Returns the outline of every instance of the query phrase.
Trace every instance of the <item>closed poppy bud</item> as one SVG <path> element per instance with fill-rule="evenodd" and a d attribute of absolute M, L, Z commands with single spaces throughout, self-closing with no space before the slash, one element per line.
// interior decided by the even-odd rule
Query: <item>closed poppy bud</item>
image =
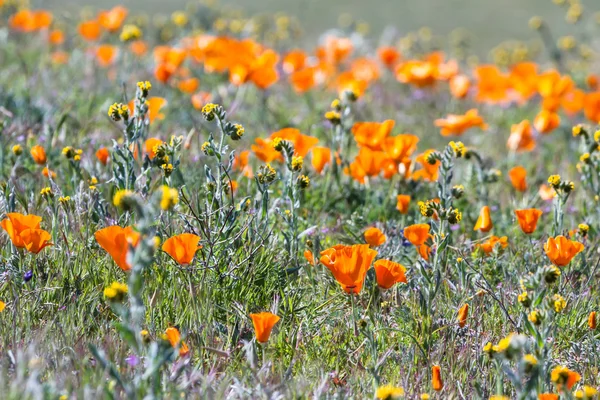
<path fill-rule="evenodd" d="M 36 145 L 31 148 L 30 152 L 32 157 L 35 162 L 36 163 L 42 165 L 46 163 L 47 159 L 45 151 L 43 147 L 39 145 Z"/>
<path fill-rule="evenodd" d="M 480 213 L 475 225 L 474 230 L 478 230 L 482 232 L 489 232 L 493 227 L 493 223 L 491 218 L 489 206 L 485 206 L 481 208 Z"/>
<path fill-rule="evenodd" d="M 280 317 L 276 315 L 269 312 L 262 312 L 255 314 L 250 314 L 253 324 L 257 341 L 260 343 L 266 343 L 269 339 L 272 330 L 274 326 L 280 319 Z"/>
<path fill-rule="evenodd" d="M 440 391 L 442 390 L 444 385 L 443 382 L 441 375 L 441 370 L 439 366 L 435 364 L 432 368 L 432 386 L 435 391 Z"/>
<path fill-rule="evenodd" d="M 371 227 L 366 230 L 364 234 L 365 241 L 372 247 L 376 247 L 381 245 L 385 243 L 386 239 L 386 237 L 383 232 L 379 229 L 375 227 Z"/>
<path fill-rule="evenodd" d="M 517 166 L 508 171 L 508 175 L 510 179 L 512 185 L 517 191 L 524 192 L 527 188 L 527 184 L 526 180 L 527 172 L 525 168 L 521 166 Z"/>
<path fill-rule="evenodd" d="M 95 154 L 98 160 L 104 165 L 106 165 L 108 161 L 110 154 L 108 150 L 104 147 L 102 147 Z"/>
<path fill-rule="evenodd" d="M 374 263 L 374 267 L 378 286 L 383 289 L 386 290 L 390 288 L 397 283 L 407 283 L 405 274 L 406 272 L 406 268 L 400 264 L 387 260 L 379 260 Z"/>
<path fill-rule="evenodd" d="M 457 318 L 459 325 L 461 328 L 465 326 L 468 315 L 468 311 L 469 307 L 468 304 L 464 304 L 458 311 L 458 315 Z"/>
<path fill-rule="evenodd" d="M 515 210 L 515 214 L 521 229 L 525 234 L 531 234 L 536 230 L 537 224 L 539 217 L 543 214 L 542 210 L 536 209 L 525 209 L 521 210 Z"/>
<path fill-rule="evenodd" d="M 596 329 L 597 325 L 597 316 L 595 311 L 592 311 L 589 315 L 588 319 L 588 323 L 589 329 L 594 330 Z"/>
<path fill-rule="evenodd" d="M 407 214 L 408 212 L 411 196 L 409 195 L 398 195 L 397 198 L 397 202 L 396 209 L 402 214 Z"/>

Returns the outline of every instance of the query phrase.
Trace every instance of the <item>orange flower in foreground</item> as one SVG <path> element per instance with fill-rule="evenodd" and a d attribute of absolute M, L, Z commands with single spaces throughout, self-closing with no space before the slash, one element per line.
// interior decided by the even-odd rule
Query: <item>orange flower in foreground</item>
<path fill-rule="evenodd" d="M 265 343 L 269 340 L 272 330 L 274 326 L 281 318 L 273 313 L 267 312 L 258 313 L 250 314 L 250 319 L 251 317 L 253 323 L 256 339 L 260 343 Z"/>
<path fill-rule="evenodd" d="M 170 238 L 165 241 L 162 246 L 162 250 L 168 254 L 180 265 L 189 265 L 192 261 L 198 249 L 202 248 L 202 246 L 198 244 L 200 240 L 200 237 L 194 234 L 188 233 L 177 235 Z"/>
<path fill-rule="evenodd" d="M 323 170 L 325 166 L 331 162 L 331 149 L 327 147 L 322 147 L 319 146 L 312 148 L 311 153 L 312 154 L 311 163 L 314 169 L 320 174 Z"/>
<path fill-rule="evenodd" d="M 444 384 L 441 375 L 441 369 L 438 365 L 434 365 L 433 367 L 432 365 L 432 388 L 436 391 L 441 391 L 443 388 Z"/>
<path fill-rule="evenodd" d="M 538 395 L 538 400 L 559 400 L 559 395 L 550 393 L 544 393 Z"/>
<path fill-rule="evenodd" d="M 25 248 L 26 244 L 21 236 L 22 233 L 28 230 L 39 230 L 42 219 L 42 217 L 30 214 L 31 215 L 25 215 L 18 213 L 7 213 L 5 219 L 0 222 L 0 226 L 6 231 L 15 247 L 20 248 Z"/>
<path fill-rule="evenodd" d="M 375 151 L 381 150 L 383 142 L 385 139 L 391 132 L 396 122 L 392 120 L 387 120 L 381 123 L 375 122 L 356 122 L 352 128 L 352 133 L 359 146 L 363 146 Z"/>
<path fill-rule="evenodd" d="M 527 172 L 525 168 L 521 166 L 517 166 L 508 171 L 508 173 L 512 186 L 518 191 L 524 192 L 527 188 L 527 184 L 526 180 Z"/>
<path fill-rule="evenodd" d="M 440 127 L 442 136 L 448 136 L 452 135 L 461 136 L 466 131 L 474 127 L 478 127 L 485 131 L 489 126 L 484 121 L 482 117 L 478 115 L 478 109 L 471 109 L 463 115 L 450 114 L 444 119 L 439 119 L 435 120 L 435 126 Z"/>
<path fill-rule="evenodd" d="M 412 155 L 417 148 L 419 140 L 417 136 L 410 134 L 403 134 L 391 137 L 385 137 L 381 145 L 381 147 L 388 157 L 397 162 L 401 162 Z"/>
<path fill-rule="evenodd" d="M 47 160 L 46 153 L 43 147 L 39 145 L 36 145 L 31 148 L 30 152 L 33 159 L 37 164 L 41 165 L 45 164 Z"/>
<path fill-rule="evenodd" d="M 48 28 L 52 24 L 53 16 L 49 11 L 41 10 L 34 11 L 27 9 L 22 9 L 12 16 L 9 21 L 9 26 L 13 29 L 23 32 L 32 32 Z"/>
<path fill-rule="evenodd" d="M 493 223 L 491 218 L 489 206 L 483 206 L 480 211 L 480 213 L 473 230 L 475 231 L 478 230 L 482 232 L 489 232 L 493 227 Z"/>
<path fill-rule="evenodd" d="M 390 289 L 394 284 L 399 283 L 408 283 L 405 275 L 406 269 L 403 265 L 387 260 L 378 260 L 374 263 L 374 267 L 376 275 L 377 283 L 379 287 L 385 290 Z"/>
<path fill-rule="evenodd" d="M 533 208 L 531 209 L 527 209 L 515 210 L 515 212 L 517 219 L 522 231 L 526 234 L 531 234 L 536 230 L 537 224 L 539 217 L 543 214 L 542 210 Z"/>
<path fill-rule="evenodd" d="M 571 390 L 575 384 L 581 380 L 581 375 L 578 373 L 567 368 L 563 366 L 557 366 L 551 370 L 551 380 L 556 384 L 559 391 L 563 391 L 563 385 L 565 385 L 569 391 Z"/>
<path fill-rule="evenodd" d="M 409 195 L 397 195 L 397 202 L 396 209 L 402 214 L 406 214 L 408 213 L 409 205 L 411 200 L 411 196 Z"/>
<path fill-rule="evenodd" d="M 461 328 L 465 326 L 468 316 L 468 312 L 469 308 L 468 304 L 465 303 L 458 311 L 458 313 L 457 317 L 458 323 Z"/>
<path fill-rule="evenodd" d="M 430 236 L 429 232 L 431 227 L 427 224 L 415 224 L 405 227 L 403 233 L 405 238 L 411 242 L 414 245 L 418 247 L 424 244 Z"/>
<path fill-rule="evenodd" d="M 108 252 L 118 266 L 124 271 L 129 271 L 132 266 L 128 263 L 127 256 L 129 251 L 129 247 L 136 247 L 140 239 L 140 234 L 131 227 L 122 228 L 122 227 L 115 225 L 97 231 L 94 236 L 101 247 Z"/>
<path fill-rule="evenodd" d="M 572 241 L 561 235 L 554 238 L 550 237 L 544 246 L 544 251 L 553 264 L 560 267 L 568 265 L 575 256 L 584 249 L 584 245 L 581 243 L 576 241 Z"/>
<path fill-rule="evenodd" d="M 387 238 L 384 233 L 379 229 L 375 227 L 372 227 L 367 229 L 364 233 L 364 237 L 366 242 L 372 247 L 376 247 L 381 245 L 385 243 Z"/>
<path fill-rule="evenodd" d="M 181 335 L 178 329 L 174 327 L 170 327 L 165 330 L 165 335 L 171 346 L 175 348 L 179 345 L 179 356 L 184 357 L 189 354 L 190 351 L 188 346 L 181 340 Z"/>
<path fill-rule="evenodd" d="M 89 20 L 79 24 L 78 29 L 79 33 L 85 40 L 90 41 L 96 41 L 100 37 L 102 28 L 100 24 L 97 20 Z"/>
<path fill-rule="evenodd" d="M 37 254 L 43 249 L 48 246 L 53 245 L 50 241 L 51 237 L 50 233 L 42 229 L 26 229 L 21 232 L 20 237 L 23 243 L 26 250 L 32 253 Z"/>
<path fill-rule="evenodd" d="M 511 129 L 511 133 L 508 139 L 507 144 L 508 149 L 512 151 L 522 152 L 527 151 L 531 151 L 536 147 L 536 143 L 534 139 L 530 122 L 527 119 L 518 124 L 512 125 Z"/>
<path fill-rule="evenodd" d="M 492 253 L 498 244 L 501 248 L 506 248 L 508 245 L 508 241 L 506 236 L 500 237 L 492 235 L 487 241 L 476 245 L 476 248 L 481 249 L 486 255 Z"/>
<path fill-rule="evenodd" d="M 560 117 L 557 113 L 544 109 L 535 117 L 534 122 L 534 126 L 537 131 L 543 134 L 549 133 L 556 129 L 560 124 Z"/>
<path fill-rule="evenodd" d="M 349 246 L 341 245 L 337 245 L 321 252 L 320 262 L 328 268 L 332 273 L 334 277 L 347 293 L 359 293 L 362 287 L 367 272 L 370 267 L 373 260 L 377 254 L 377 251 L 370 249 L 367 243 L 362 245 L 355 245 Z"/>
<path fill-rule="evenodd" d="M 95 154 L 98 160 L 104 165 L 106 165 L 110 156 L 109 150 L 107 148 L 103 147 L 102 147 Z"/>

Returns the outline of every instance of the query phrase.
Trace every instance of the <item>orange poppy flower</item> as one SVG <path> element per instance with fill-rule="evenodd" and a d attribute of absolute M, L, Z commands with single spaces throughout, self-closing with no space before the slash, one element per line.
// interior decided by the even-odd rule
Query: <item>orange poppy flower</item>
<path fill-rule="evenodd" d="M 562 235 L 560 235 L 555 238 L 549 237 L 544 247 L 544 251 L 553 264 L 560 267 L 568 265 L 575 256 L 580 252 L 584 250 L 584 245 L 579 242 L 570 240 Z"/>
<path fill-rule="evenodd" d="M 413 172 L 412 179 L 417 180 L 422 179 L 426 181 L 437 181 L 438 177 L 438 171 L 441 163 L 438 159 L 434 164 L 430 164 L 427 160 L 430 153 L 434 152 L 436 151 L 431 149 L 419 154 L 416 158 L 416 162 L 421 164 L 422 168 Z"/>
<path fill-rule="evenodd" d="M 516 95 L 516 100 L 520 103 L 524 103 L 527 101 L 537 93 L 538 83 L 538 67 L 536 63 L 530 62 L 522 62 L 512 66 L 508 77 L 510 86 Z"/>
<path fill-rule="evenodd" d="M 325 79 L 325 74 L 321 68 L 317 67 L 309 67 L 296 71 L 289 76 L 289 80 L 294 90 L 298 93 L 304 93 L 310 90 L 316 86 L 322 84 Z"/>
<path fill-rule="evenodd" d="M 195 109 L 200 111 L 203 107 L 205 105 L 211 101 L 212 97 L 211 93 L 201 91 L 191 96 L 191 102 Z"/>
<path fill-rule="evenodd" d="M 494 248 L 498 245 L 502 248 L 506 248 L 508 245 L 508 241 L 506 236 L 501 237 L 495 236 L 491 236 L 485 243 L 477 244 L 476 248 L 481 249 L 485 254 L 489 254 L 493 252 Z"/>
<path fill-rule="evenodd" d="M 404 228 L 404 237 L 417 247 L 423 245 L 431 235 L 429 233 L 431 227 L 427 224 L 414 224 Z"/>
<path fill-rule="evenodd" d="M 53 179 L 56 178 L 56 173 L 54 172 L 47 168 L 49 167 L 44 167 L 42 170 L 42 175 L 47 178 L 51 178 L 50 177 Z"/>
<path fill-rule="evenodd" d="M 50 241 L 51 237 L 50 233 L 42 229 L 24 229 L 20 234 L 20 238 L 22 241 L 26 250 L 32 253 L 37 254 L 43 249 L 48 246 L 53 245 Z"/>
<path fill-rule="evenodd" d="M 307 56 L 305 52 L 301 50 L 292 50 L 285 55 L 283 59 L 282 66 L 283 69 L 286 74 L 290 74 L 300 70 L 304 68 L 306 62 Z"/>
<path fill-rule="evenodd" d="M 46 153 L 43 147 L 39 145 L 36 145 L 31 148 L 30 152 L 33 159 L 36 164 L 42 165 L 46 163 L 47 159 Z"/>
<path fill-rule="evenodd" d="M 527 209 L 515 210 L 515 212 L 517 219 L 522 231 L 526 234 L 531 234 L 536 230 L 537 224 L 539 217 L 543 214 L 542 210 L 533 208 L 531 209 Z"/>
<path fill-rule="evenodd" d="M 434 365 L 433 367 L 432 365 L 432 388 L 436 391 L 440 391 L 442 390 L 444 385 L 441 374 L 441 369 L 438 365 Z"/>
<path fill-rule="evenodd" d="M 119 30 L 128 14 L 128 10 L 122 6 L 116 6 L 110 10 L 101 12 L 98 16 L 98 20 L 102 27 L 110 32 L 115 32 Z"/>
<path fill-rule="evenodd" d="M 364 237 L 366 242 L 372 247 L 377 247 L 385 243 L 387 239 L 384 233 L 379 229 L 375 227 L 372 227 L 367 229 L 364 233 Z"/>
<path fill-rule="evenodd" d="M 248 75 L 248 79 L 253 82 L 256 87 L 263 90 L 267 89 L 278 81 L 279 77 L 277 70 L 277 64 L 279 60 L 279 55 L 274 51 L 269 49 L 265 51 L 256 59 L 255 59 L 251 65 L 250 71 Z"/>
<path fill-rule="evenodd" d="M 149 97 L 146 101 L 148 108 L 148 119 L 150 123 L 152 123 L 157 120 L 163 120 L 166 116 L 160 111 L 163 107 L 167 105 L 168 103 L 166 99 L 161 97 Z"/>
<path fill-rule="evenodd" d="M 101 247 L 108 252 L 118 266 L 124 271 L 128 271 L 132 268 L 127 259 L 128 252 L 130 247 L 136 247 L 140 239 L 140 234 L 131 227 L 122 228 L 122 227 L 116 225 L 114 226 L 110 226 L 97 231 L 95 235 L 96 240 Z"/>
<path fill-rule="evenodd" d="M 190 94 L 195 92 L 199 86 L 199 80 L 196 78 L 190 78 L 181 81 L 178 83 L 178 87 L 180 91 Z"/>
<path fill-rule="evenodd" d="M 186 342 L 181 341 L 181 335 L 178 329 L 174 327 L 170 327 L 165 330 L 165 335 L 167 339 L 173 348 L 177 348 L 179 345 L 179 357 L 183 357 L 187 356 L 190 352 L 189 347 L 184 343 Z"/>
<path fill-rule="evenodd" d="M 321 252 L 320 262 L 326 266 L 332 273 L 334 277 L 347 293 L 360 293 L 366 274 L 373 260 L 377 254 L 377 251 L 370 249 L 368 244 L 356 245 L 349 246 L 341 245 L 337 245 Z"/>
<path fill-rule="evenodd" d="M 196 253 L 203 246 L 199 245 L 200 237 L 194 234 L 188 233 L 177 235 L 170 238 L 165 241 L 162 246 L 162 250 L 168 254 L 180 265 L 190 265 Z"/>
<path fill-rule="evenodd" d="M 551 187 L 545 184 L 542 184 L 538 190 L 538 194 L 542 200 L 547 201 L 553 200 L 556 195 L 556 194 L 555 190 Z"/>
<path fill-rule="evenodd" d="M 260 313 L 255 313 L 249 315 L 252 320 L 254 328 L 256 339 L 259 343 L 265 343 L 269 340 L 272 330 L 274 326 L 280 319 L 280 317 L 272 313 L 268 312 L 262 312 Z"/>
<path fill-rule="evenodd" d="M 534 126 L 537 131 L 544 134 L 550 133 L 560 125 L 560 116 L 554 112 L 544 109 L 535 117 L 534 122 Z"/>
<path fill-rule="evenodd" d="M 595 311 L 591 311 L 588 317 L 588 326 L 590 330 L 595 330 L 597 327 L 597 314 Z"/>
<path fill-rule="evenodd" d="M 30 214 L 31 215 L 25 215 L 18 213 L 7 213 L 5 219 L 0 222 L 0 226 L 6 231 L 15 247 L 20 248 L 26 248 L 26 243 L 21 235 L 24 231 L 40 230 L 40 224 L 42 220 L 42 217 Z"/>
<path fill-rule="evenodd" d="M 69 59 L 69 53 L 62 51 L 55 51 L 51 53 L 51 60 L 53 64 L 58 65 L 62 65 L 67 63 Z"/>
<path fill-rule="evenodd" d="M 435 84 L 438 76 L 438 68 L 435 63 L 427 61 L 414 60 L 410 60 L 398 65 L 395 71 L 396 79 L 403 83 L 408 83 L 421 88 L 431 86 Z"/>
<path fill-rule="evenodd" d="M 567 368 L 563 366 L 557 366 L 551 370 L 551 380 L 556 384 L 559 391 L 563 391 L 563 385 L 565 385 L 569 391 L 571 390 L 575 384 L 581 380 L 581 375 L 578 373 Z"/>
<path fill-rule="evenodd" d="M 333 36 L 327 36 L 325 40 L 325 45 L 317 49 L 316 54 L 319 59 L 324 62 L 333 66 L 337 65 L 346 59 L 353 51 L 353 45 L 351 40 L 347 38 L 341 38 Z"/>
<path fill-rule="evenodd" d="M 304 257 L 311 266 L 315 266 L 316 261 L 312 252 L 313 251 L 307 250 L 304 251 L 303 255 Z"/>
<path fill-rule="evenodd" d="M 429 261 L 429 256 L 431 253 L 431 247 L 425 244 L 418 246 L 417 249 L 418 254 L 426 261 Z"/>
<path fill-rule="evenodd" d="M 511 129 L 511 133 L 508 139 L 507 144 L 508 149 L 512 151 L 522 152 L 527 151 L 527 152 L 533 150 L 536 146 L 536 142 L 533 136 L 531 125 L 527 119 L 518 124 L 512 125 Z"/>
<path fill-rule="evenodd" d="M 397 202 L 396 209 L 402 214 L 406 214 L 408 213 L 409 205 L 411 200 L 411 196 L 409 195 L 397 195 Z"/>
<path fill-rule="evenodd" d="M 544 393 L 538 395 L 538 400 L 559 400 L 559 395 L 550 393 Z"/>
<path fill-rule="evenodd" d="M 110 45 L 102 45 L 97 48 L 96 53 L 96 58 L 100 66 L 105 67 L 112 65 L 116 59 L 118 52 L 118 48 L 114 46 Z"/>
<path fill-rule="evenodd" d="M 101 30 L 102 28 L 100 24 L 97 20 L 88 20 L 90 21 L 85 21 L 79 24 L 78 29 L 79 33 L 85 41 L 94 41 L 98 40 L 101 34 Z"/>
<path fill-rule="evenodd" d="M 266 163 L 269 163 L 275 160 L 283 161 L 283 157 L 281 153 L 273 148 L 272 141 L 271 139 L 255 138 L 255 144 L 251 144 L 251 149 L 256 156 L 262 161 Z"/>
<path fill-rule="evenodd" d="M 515 190 L 523 192 L 527 190 L 527 184 L 526 180 L 527 172 L 525 168 L 521 166 L 516 166 L 509 170 L 508 174 L 512 185 L 515 189 Z"/>
<path fill-rule="evenodd" d="M 585 101 L 586 94 L 583 90 L 575 88 L 569 92 L 564 95 L 561 99 L 560 105 L 567 114 L 571 116 L 575 115 L 583 110 Z"/>
<path fill-rule="evenodd" d="M 50 44 L 55 45 L 59 45 L 63 43 L 65 39 L 64 34 L 62 30 L 56 29 L 49 33 L 48 40 Z"/>
<path fill-rule="evenodd" d="M 271 140 L 278 138 L 292 142 L 294 146 L 294 154 L 303 157 L 305 157 L 308 153 L 319 141 L 317 138 L 307 135 L 302 134 L 298 129 L 294 128 L 285 128 L 271 134 L 270 137 Z"/>
<path fill-rule="evenodd" d="M 378 64 L 374 61 L 370 59 L 362 57 L 364 58 L 358 58 L 351 62 L 350 71 L 354 79 L 359 81 L 363 81 L 369 83 L 378 80 L 380 75 L 379 68 Z"/>
<path fill-rule="evenodd" d="M 587 119 L 594 123 L 600 123 L 600 91 L 589 93 L 585 96 L 584 103 L 584 113 Z"/>
<path fill-rule="evenodd" d="M 161 64 L 157 65 L 154 71 L 154 76 L 158 82 L 164 83 L 168 82 L 173 73 L 173 68 L 172 68 L 165 64 Z"/>
<path fill-rule="evenodd" d="M 339 96 L 342 97 L 347 93 L 351 93 L 354 97 L 359 98 L 363 95 L 367 88 L 369 82 L 362 79 L 357 79 L 354 75 L 352 71 L 347 71 L 338 75 L 335 81 L 335 86 L 337 89 Z"/>
<path fill-rule="evenodd" d="M 440 127 L 442 136 L 448 136 L 452 135 L 461 136 L 466 131 L 474 127 L 478 127 L 485 131 L 489 126 L 484 121 L 482 117 L 478 115 L 478 111 L 475 109 L 470 109 L 466 114 L 462 115 L 449 114 L 446 119 L 439 119 L 435 120 L 435 126 Z"/>
<path fill-rule="evenodd" d="M 477 79 L 477 93 L 476 100 L 483 103 L 496 104 L 502 103 L 508 100 L 509 79 L 505 74 L 501 73 L 497 67 L 493 65 L 480 65 L 475 70 L 475 75 Z"/>
<path fill-rule="evenodd" d="M 380 151 L 382 148 L 383 141 L 389 136 L 396 122 L 392 120 L 387 120 L 382 123 L 374 122 L 356 122 L 352 128 L 352 133 L 359 146 L 363 146 L 375 151 Z"/>
<path fill-rule="evenodd" d="M 474 231 L 489 232 L 493 227 L 493 223 L 491 218 L 489 206 L 483 206 L 480 211 L 479 216 L 474 227 Z"/>
<path fill-rule="evenodd" d="M 417 136 L 409 134 L 403 134 L 384 138 L 381 144 L 383 150 L 389 158 L 396 162 L 400 162 L 411 156 L 416 149 L 419 139 Z"/>
<path fill-rule="evenodd" d="M 394 68 L 400 59 L 401 56 L 399 51 L 395 47 L 389 46 L 384 46 L 379 48 L 377 52 L 378 56 L 381 61 L 386 67 L 390 69 Z"/>
<path fill-rule="evenodd" d="M 389 160 L 383 152 L 373 151 L 366 147 L 361 147 L 358 154 L 345 172 L 348 173 L 357 181 L 364 184 L 367 177 L 372 177 L 377 176 L 381 173 L 383 168 L 388 164 L 385 162 Z"/>
<path fill-rule="evenodd" d="M 143 40 L 135 40 L 130 43 L 129 48 L 132 53 L 137 56 L 140 57 L 144 56 L 147 53 L 148 49 L 148 44 Z"/>
<path fill-rule="evenodd" d="M 408 283 L 405 275 L 406 271 L 406 268 L 400 264 L 387 260 L 378 260 L 374 263 L 374 267 L 376 275 L 377 283 L 379 287 L 385 290 L 390 289 L 394 284 L 399 283 Z"/>
<path fill-rule="evenodd" d="M 457 317 L 458 323 L 461 328 L 465 326 L 468 316 L 468 312 L 469 308 L 468 304 L 465 303 L 458 311 L 458 313 Z"/>
<path fill-rule="evenodd" d="M 145 152 L 151 160 L 155 157 L 156 154 L 155 151 L 157 147 L 164 143 L 161 139 L 155 138 L 148 138 L 144 143 Z"/>
<path fill-rule="evenodd" d="M 449 80 L 449 86 L 452 96 L 458 99 L 464 99 L 468 93 L 471 83 L 470 79 L 465 75 L 460 74 L 453 77 Z"/>
<path fill-rule="evenodd" d="M 10 18 L 9 25 L 12 29 L 24 32 L 31 32 L 48 28 L 52 24 L 53 16 L 50 12 L 43 10 L 31 11 L 33 10 L 24 9 L 19 11 Z"/>
<path fill-rule="evenodd" d="M 331 162 L 331 149 L 327 147 L 322 147 L 318 146 L 313 148 L 312 148 L 311 152 L 312 156 L 311 163 L 314 169 L 320 174 L 323 170 L 325 166 Z"/>
<path fill-rule="evenodd" d="M 103 165 L 107 165 L 108 160 L 110 156 L 109 150 L 107 148 L 103 147 L 99 149 L 95 154 L 97 158 Z"/>

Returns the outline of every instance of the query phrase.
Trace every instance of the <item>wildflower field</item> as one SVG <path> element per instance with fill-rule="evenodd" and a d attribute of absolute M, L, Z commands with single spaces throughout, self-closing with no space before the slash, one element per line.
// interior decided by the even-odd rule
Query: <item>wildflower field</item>
<path fill-rule="evenodd" d="M 370 34 L 366 23 L 347 15 L 322 35 L 305 31 L 296 16 L 279 13 L 245 14 L 211 1 L 197 2 L 180 11 L 155 15 L 122 6 L 87 9 L 72 15 L 32 6 L 21 0 L 0 0 L 0 399 L 307 399 L 597 399 L 600 386 L 600 289 L 600 44 L 600 10 L 574 0 L 548 0 L 539 13 L 552 9 L 562 17 L 552 23 L 534 14 L 526 23 L 530 38 L 520 42 L 509 37 L 483 52 L 472 48 L 476 35 L 458 27 L 447 35 L 428 28 Z"/>

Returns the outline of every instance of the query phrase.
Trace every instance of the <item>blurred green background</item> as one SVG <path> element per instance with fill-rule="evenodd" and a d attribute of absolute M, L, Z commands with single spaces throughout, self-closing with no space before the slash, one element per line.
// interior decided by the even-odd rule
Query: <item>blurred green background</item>
<path fill-rule="evenodd" d="M 542 16 L 553 28 L 556 36 L 583 31 L 588 26 L 594 24 L 594 14 L 600 10 L 600 0 L 581 0 L 584 10 L 585 19 L 577 28 L 565 22 L 566 6 L 556 6 L 552 0 L 218 0 L 221 5 L 243 10 L 249 14 L 283 12 L 293 15 L 301 22 L 307 39 L 314 39 L 326 30 L 338 26 L 338 19 L 341 14 L 348 13 L 358 20 L 367 22 L 370 27 L 370 37 L 377 39 L 386 27 L 393 26 L 401 33 L 412 31 L 424 26 L 432 27 L 434 34 L 446 34 L 458 27 L 463 27 L 475 34 L 474 46 L 479 49 L 488 49 L 501 41 L 511 39 L 526 40 L 537 36 L 528 27 L 528 21 L 532 15 Z M 74 12 L 82 5 L 105 9 L 117 4 L 122 4 L 130 8 L 152 14 L 184 9 L 189 0 L 104 0 L 100 2 L 96 0 L 32 0 L 38 6 Z"/>

